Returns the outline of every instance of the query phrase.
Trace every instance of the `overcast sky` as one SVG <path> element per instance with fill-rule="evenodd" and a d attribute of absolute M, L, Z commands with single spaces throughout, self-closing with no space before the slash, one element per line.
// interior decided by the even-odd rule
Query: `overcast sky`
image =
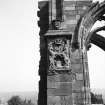
<path fill-rule="evenodd" d="M 39 30 L 37 26 L 37 19 L 38 19 L 36 15 L 37 7 L 37 1 L 35 0 L 0 0 L 0 91 L 37 91 L 38 89 L 38 82 L 39 78 L 38 75 L 38 71 L 39 53 Z M 89 67 L 90 73 L 91 87 L 94 88 L 94 87 L 99 88 L 105 88 L 104 79 L 105 81 L 105 75 L 104 77 L 105 71 L 105 53 L 100 48 L 93 46 L 89 52 L 88 51 L 89 59 Z"/>
<path fill-rule="evenodd" d="M 34 6 L 35 4 L 37 8 L 37 3 L 32 1 L 33 0 L 0 0 L 0 91 L 30 91 L 37 90 L 38 83 L 37 85 L 38 75 L 37 76 L 38 67 L 38 54 L 39 56 L 38 47 L 39 47 L 38 42 L 39 41 L 38 36 L 38 29 L 36 29 L 36 10 L 34 10 Z"/>

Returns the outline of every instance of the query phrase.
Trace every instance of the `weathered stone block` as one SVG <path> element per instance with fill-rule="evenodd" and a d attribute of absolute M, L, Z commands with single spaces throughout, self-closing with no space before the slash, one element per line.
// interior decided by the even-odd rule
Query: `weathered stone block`
<path fill-rule="evenodd" d="M 84 99 L 80 99 L 76 98 L 75 100 L 74 98 L 74 104 L 79 105 L 84 105 Z"/>
<path fill-rule="evenodd" d="M 69 13 L 65 14 L 66 16 L 66 20 L 64 21 L 75 20 L 76 20 L 76 15 L 71 15 Z M 69 22 L 69 24 L 70 24 L 70 23 Z"/>
<path fill-rule="evenodd" d="M 47 105 L 72 105 L 72 96 L 48 96 L 48 98 Z"/>
<path fill-rule="evenodd" d="M 82 104 L 85 98 L 84 94 L 85 95 L 84 93 L 74 93 L 72 94 L 73 100 L 73 104 L 80 104 L 81 103 Z"/>
<path fill-rule="evenodd" d="M 66 24 L 66 29 L 73 33 L 75 29 L 74 24 L 70 25 L 72 24 Z"/>
<path fill-rule="evenodd" d="M 50 82 L 72 82 L 73 76 L 72 74 L 66 74 L 68 73 L 65 74 L 61 74 L 49 76 L 47 76 L 47 81 Z"/>
<path fill-rule="evenodd" d="M 60 99 L 61 101 L 60 97 L 61 96 L 47 96 L 47 105 L 60 105 Z"/>
<path fill-rule="evenodd" d="M 71 0 L 67 1 L 64 0 L 64 6 L 72 6 L 76 5 L 76 1 L 75 0 Z"/>
<path fill-rule="evenodd" d="M 82 92 L 80 93 L 74 93 L 72 94 L 73 100 L 74 105 L 75 104 L 79 103 L 79 104 L 85 101 L 85 103 L 89 104 L 90 100 L 90 98 L 89 94 L 86 94 Z"/>
<path fill-rule="evenodd" d="M 78 11 L 76 10 L 64 10 L 64 15 L 68 16 L 72 15 L 76 16 L 74 15 L 77 15 Z"/>
<path fill-rule="evenodd" d="M 61 105 L 72 105 L 73 104 L 72 101 L 72 96 L 61 96 Z"/>
<path fill-rule="evenodd" d="M 71 55 L 71 64 L 81 64 L 82 63 L 82 59 L 80 58 L 73 58 Z"/>
<path fill-rule="evenodd" d="M 82 51 L 77 49 L 77 50 L 72 51 L 71 49 L 71 55 L 72 59 L 77 59 L 82 58 Z"/>
<path fill-rule="evenodd" d="M 47 88 L 52 89 L 53 89 L 56 88 L 54 89 L 64 88 L 68 87 L 72 85 L 71 82 L 53 82 L 47 81 Z"/>
<path fill-rule="evenodd" d="M 74 24 L 72 25 L 77 24 L 77 20 L 73 19 L 71 20 L 66 21 L 67 26 L 68 24 L 70 25 Z"/>
<path fill-rule="evenodd" d="M 72 94 L 72 84 L 68 84 L 64 83 L 62 84 L 61 84 L 59 88 L 55 89 L 47 89 L 47 95 L 50 96 L 54 95 L 55 96 L 62 96 L 63 95 L 64 96 Z"/>
<path fill-rule="evenodd" d="M 76 80 L 83 80 L 83 73 L 76 73 Z"/>
<path fill-rule="evenodd" d="M 55 89 L 60 87 L 60 83 L 59 82 L 55 82 L 47 81 L 47 88 L 55 88 Z"/>
<path fill-rule="evenodd" d="M 82 6 L 87 6 L 87 7 L 91 5 L 92 1 L 93 0 L 77 0 L 76 2 L 76 6 L 79 6 L 77 7 Z"/>
<path fill-rule="evenodd" d="M 72 15 L 66 12 L 64 16 L 65 24 L 66 22 L 68 26 L 69 24 L 72 28 L 74 26 L 75 29 L 76 25 L 75 23 L 74 25 L 72 24 L 72 27 L 70 24 L 72 23 L 67 23 L 70 21 L 68 20 L 75 20 L 77 23 L 80 18 L 80 15 Z M 70 31 L 70 30 L 69 29 L 69 31 Z"/>
<path fill-rule="evenodd" d="M 81 64 L 72 64 L 72 72 L 75 73 L 83 73 L 83 65 Z"/>
<path fill-rule="evenodd" d="M 75 90 L 82 90 L 82 89 L 84 85 L 84 81 L 82 80 L 80 81 L 76 81 L 72 83 L 72 89 Z"/>
<path fill-rule="evenodd" d="M 72 93 L 73 100 L 74 99 L 77 97 L 81 99 L 83 99 L 85 94 L 84 92 L 79 92 L 81 93 Z"/>
<path fill-rule="evenodd" d="M 85 99 L 84 94 L 79 93 L 75 93 L 74 95 L 73 93 L 73 104 L 80 105 L 78 104 L 83 104 Z"/>
<path fill-rule="evenodd" d="M 86 12 L 83 10 L 78 10 L 77 14 L 80 15 L 84 14 Z"/>
<path fill-rule="evenodd" d="M 68 10 L 66 11 L 71 10 L 75 10 L 77 8 L 74 6 L 66 6 L 65 5 L 64 10 Z"/>
<path fill-rule="evenodd" d="M 86 11 L 90 8 L 89 7 L 82 5 L 81 6 L 77 6 L 76 9 L 77 10 L 81 10 L 79 11 L 83 10 L 81 11 Z"/>

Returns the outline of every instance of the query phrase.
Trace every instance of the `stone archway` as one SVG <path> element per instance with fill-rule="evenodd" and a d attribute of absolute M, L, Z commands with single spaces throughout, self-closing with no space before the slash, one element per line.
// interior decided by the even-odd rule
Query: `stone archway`
<path fill-rule="evenodd" d="M 96 33 L 103 30 L 105 30 L 105 26 L 94 29 L 96 30 L 91 31 L 92 26 L 96 23 L 95 22 L 99 20 L 100 21 L 104 20 L 105 22 L 105 15 L 104 17 L 105 13 L 105 1 L 101 3 L 97 2 L 93 4 L 87 12 L 88 13 L 83 14 L 78 22 L 77 26 L 75 30 L 75 34 L 74 35 L 72 45 L 76 47 L 78 47 L 79 46 L 83 48 L 84 47 L 88 48 L 89 46 L 90 48 L 90 43 L 92 43 L 96 45 L 105 51 L 105 38 L 101 36 L 98 34 Z"/>
<path fill-rule="evenodd" d="M 92 43 L 99 47 L 103 50 L 105 51 L 105 38 L 97 34 L 93 34 L 90 40 L 91 42 Z"/>

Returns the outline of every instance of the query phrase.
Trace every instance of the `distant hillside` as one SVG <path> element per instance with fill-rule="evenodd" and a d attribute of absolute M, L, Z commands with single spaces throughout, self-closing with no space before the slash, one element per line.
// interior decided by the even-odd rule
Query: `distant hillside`
<path fill-rule="evenodd" d="M 5 93 L 1 92 L 0 94 L 0 98 L 3 102 L 7 102 L 12 96 L 19 96 L 20 98 L 30 100 L 30 98 L 32 102 L 36 105 L 37 101 L 37 97 L 38 95 L 37 94 L 39 93 L 35 92 L 11 92 Z"/>

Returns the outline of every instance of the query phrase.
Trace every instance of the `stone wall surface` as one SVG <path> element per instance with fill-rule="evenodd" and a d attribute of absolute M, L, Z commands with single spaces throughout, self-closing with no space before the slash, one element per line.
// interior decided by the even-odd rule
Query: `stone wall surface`
<path fill-rule="evenodd" d="M 87 59 L 87 55 L 86 53 L 84 54 L 81 48 L 74 50 L 73 49 L 71 45 L 73 36 L 75 31 L 75 28 L 81 16 L 82 15 L 90 8 L 91 4 L 91 0 L 69 0 L 67 1 L 59 0 L 60 1 L 62 5 L 57 4 L 56 3 L 57 0 L 49 0 L 49 2 L 47 1 L 39 2 L 39 5 L 40 11 L 38 15 L 40 18 L 39 24 L 40 28 L 40 45 L 41 57 L 39 73 L 41 78 L 39 86 L 39 94 L 38 105 L 90 105 L 90 91 L 89 87 L 90 87 L 89 79 L 89 75 Z M 57 21 L 60 20 L 60 21 L 61 22 L 56 24 L 60 26 L 54 29 L 52 22 L 56 20 L 57 17 Z M 62 6 L 62 10 L 61 11 L 61 6 Z"/>

